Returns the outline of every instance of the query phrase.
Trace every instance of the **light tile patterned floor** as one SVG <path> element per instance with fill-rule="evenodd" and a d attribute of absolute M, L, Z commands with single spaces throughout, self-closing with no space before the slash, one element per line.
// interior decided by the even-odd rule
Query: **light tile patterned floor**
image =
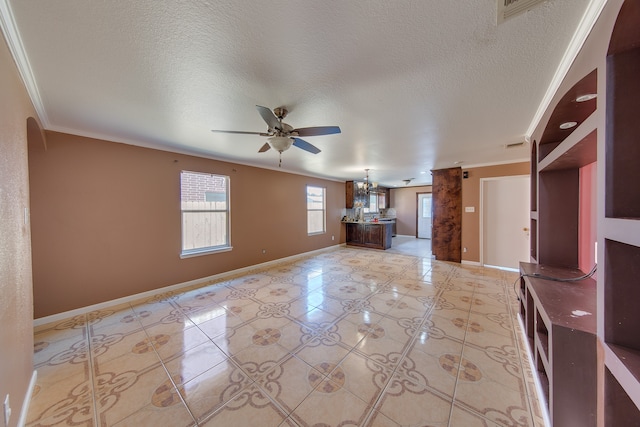
<path fill-rule="evenodd" d="M 274 265 L 188 291 L 162 294 L 147 300 L 98 311 L 36 328 L 34 362 L 39 375 L 28 418 L 28 426 L 400 426 L 543 426 L 543 422 L 516 317 L 517 307 L 511 288 L 516 273 L 433 261 L 418 239 L 394 238 L 394 248 L 384 251 L 340 247 L 291 262 Z"/>

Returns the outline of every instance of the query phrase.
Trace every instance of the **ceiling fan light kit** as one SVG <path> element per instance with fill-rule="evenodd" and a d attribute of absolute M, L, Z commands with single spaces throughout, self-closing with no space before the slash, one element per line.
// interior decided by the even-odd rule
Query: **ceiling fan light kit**
<path fill-rule="evenodd" d="M 338 126 L 326 126 L 299 128 L 295 129 L 286 123 L 281 122 L 289 112 L 285 107 L 277 107 L 272 111 L 266 107 L 256 105 L 256 108 L 263 119 L 268 125 L 267 133 L 243 131 L 211 130 L 213 132 L 220 133 L 243 134 L 248 134 L 264 136 L 268 136 L 268 142 L 263 145 L 259 150 L 260 153 L 268 151 L 271 147 L 280 153 L 280 160 L 279 167 L 281 167 L 281 155 L 293 145 L 312 154 L 318 154 L 321 150 L 299 137 L 318 136 L 342 133 Z"/>
<path fill-rule="evenodd" d="M 293 143 L 293 141 L 291 138 L 282 136 L 273 136 L 275 137 L 268 138 L 269 144 L 272 148 L 281 153 L 289 149 Z"/>

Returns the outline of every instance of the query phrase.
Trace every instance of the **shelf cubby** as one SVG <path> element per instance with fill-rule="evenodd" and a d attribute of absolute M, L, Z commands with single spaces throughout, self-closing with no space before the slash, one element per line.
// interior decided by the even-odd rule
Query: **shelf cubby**
<path fill-rule="evenodd" d="M 554 149 L 538 166 L 540 172 L 554 170 L 578 168 L 591 164 L 597 160 L 597 133 L 595 129 L 595 124 L 596 120 L 595 116 L 592 116 L 580 125 L 576 131 Z"/>
<path fill-rule="evenodd" d="M 538 256 L 537 239 L 537 223 L 538 223 L 537 219 L 532 218 L 530 221 L 530 251 L 531 251 L 530 255 L 533 260 L 537 260 Z"/>
<path fill-rule="evenodd" d="M 640 427 L 640 411 L 634 402 L 630 398 L 628 394 L 608 368 L 605 368 L 604 389 L 605 404 L 607 409 L 605 413 L 605 426 L 611 426 Z"/>
<path fill-rule="evenodd" d="M 638 187 L 632 183 L 637 182 L 638 162 L 640 158 L 640 121 L 637 116 L 640 109 L 640 80 L 637 76 L 640 72 L 640 46 L 610 55 L 607 59 L 607 129 L 605 146 L 607 170 L 605 177 L 605 216 L 611 218 L 640 218 L 640 197 L 638 197 Z"/>
<path fill-rule="evenodd" d="M 543 320 L 538 310 L 536 310 L 536 319 L 535 323 L 536 327 L 536 341 L 541 352 L 544 360 L 548 360 L 549 348 L 549 340 L 548 329 Z"/>
<path fill-rule="evenodd" d="M 534 141 L 532 145 L 530 168 L 531 172 L 531 180 L 530 203 L 532 212 L 537 212 L 537 167 L 538 169 L 537 160 L 537 143 Z"/>
<path fill-rule="evenodd" d="M 538 176 L 539 184 L 539 206 L 537 228 L 538 235 L 537 246 L 537 261 L 541 264 L 551 266 L 558 266 L 577 269 L 578 265 L 579 200 L 579 169 L 564 169 L 540 172 Z"/>
<path fill-rule="evenodd" d="M 640 247 L 635 246 L 608 239 L 605 239 L 604 309 L 604 340 L 608 343 L 629 348 L 633 350 L 640 350 L 640 334 L 638 330 L 640 323 L 640 311 L 637 306 L 640 299 L 640 285 L 638 281 L 640 274 Z"/>
<path fill-rule="evenodd" d="M 597 93 L 597 69 L 594 69 L 587 75 L 573 85 L 563 96 L 558 102 L 551 115 L 539 142 L 538 153 L 538 161 L 541 165 L 547 157 L 553 152 L 564 151 L 560 146 L 568 140 L 582 138 L 573 136 L 573 134 L 581 129 L 594 129 L 593 125 L 582 126 L 583 124 L 593 113 L 597 107 L 597 98 L 592 99 L 585 102 L 576 102 L 576 98 L 580 95 Z M 576 122 L 578 126 L 567 129 L 562 129 L 560 125 L 567 122 Z M 542 169 L 539 164 L 538 171 Z"/>

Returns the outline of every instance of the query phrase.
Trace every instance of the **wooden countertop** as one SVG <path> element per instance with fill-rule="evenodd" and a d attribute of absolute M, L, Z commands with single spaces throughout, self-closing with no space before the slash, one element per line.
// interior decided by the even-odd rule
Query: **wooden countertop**
<path fill-rule="evenodd" d="M 534 298 L 538 300 L 538 305 L 543 308 L 550 321 L 554 324 L 595 334 L 597 326 L 596 319 L 596 281 L 591 278 L 573 282 L 558 282 L 535 277 L 529 276 L 527 277 L 533 290 Z M 536 264 L 520 262 L 521 273 L 534 274 L 560 278 L 569 278 L 578 277 L 584 274 L 581 270 L 557 267 L 552 267 Z"/>

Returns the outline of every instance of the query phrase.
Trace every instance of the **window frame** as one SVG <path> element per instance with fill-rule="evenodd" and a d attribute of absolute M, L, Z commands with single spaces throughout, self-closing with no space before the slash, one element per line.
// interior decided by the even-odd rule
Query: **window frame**
<path fill-rule="evenodd" d="M 233 248 L 231 244 L 231 215 L 230 192 L 230 177 L 227 175 L 205 172 L 186 170 L 180 171 L 180 198 L 179 198 L 181 218 L 181 246 L 180 257 L 181 259 L 222 252 L 231 251 Z M 225 201 L 226 209 L 183 209 L 182 203 L 183 181 L 183 174 L 205 175 L 211 177 L 219 177 L 224 178 L 225 186 Z M 224 244 L 211 246 L 203 246 L 191 249 L 185 249 L 185 230 L 184 221 L 185 213 L 193 213 L 196 212 L 206 212 L 219 213 L 224 212 L 226 216 L 225 227 L 225 234 L 226 240 Z M 206 200 L 206 193 L 211 192 L 204 189 L 202 190 Z"/>
<path fill-rule="evenodd" d="M 326 195 L 327 191 L 326 187 L 323 187 L 315 185 L 307 184 L 306 187 L 305 192 L 307 216 L 307 235 L 310 236 L 324 234 L 326 234 L 327 230 L 326 221 Z M 309 208 L 309 201 L 308 201 L 310 194 L 309 190 L 312 188 L 322 191 L 322 209 L 316 209 L 318 208 L 313 209 Z M 319 212 L 320 210 L 322 213 L 322 231 L 315 231 L 311 232 L 309 229 L 309 216 L 311 212 Z"/>

